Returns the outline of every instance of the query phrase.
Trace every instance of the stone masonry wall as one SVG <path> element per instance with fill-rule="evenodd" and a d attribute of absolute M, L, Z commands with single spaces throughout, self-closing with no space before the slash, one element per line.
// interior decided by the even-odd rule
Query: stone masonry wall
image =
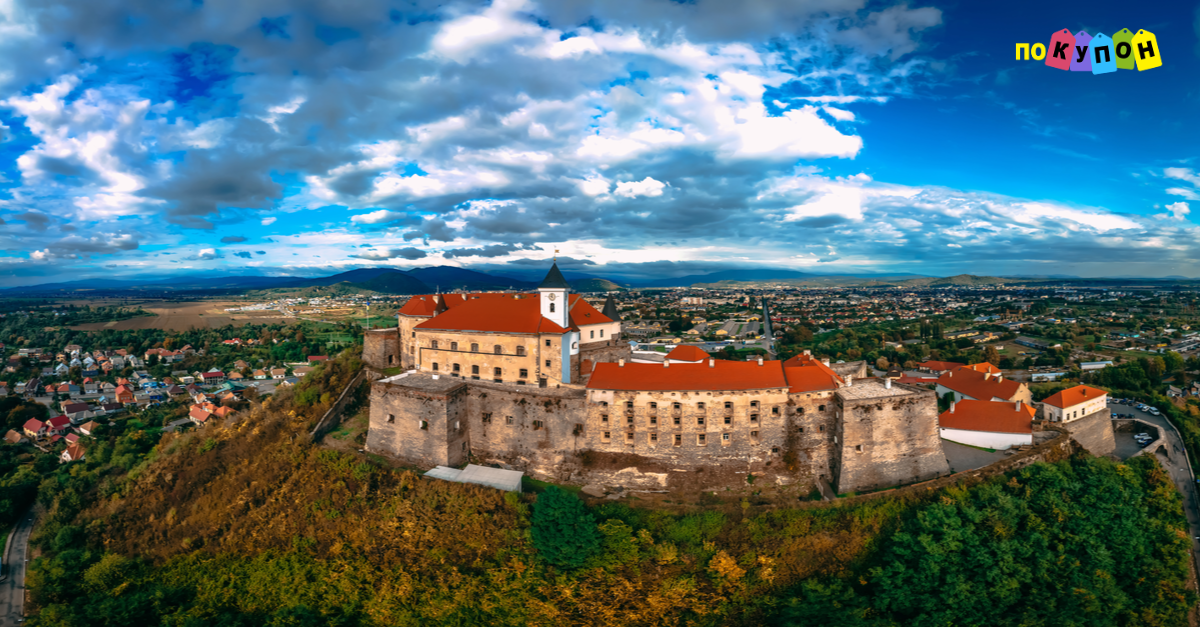
<path fill-rule="evenodd" d="M 838 442 L 834 446 L 837 463 L 837 492 L 842 493 L 880 488 L 918 480 L 930 479 L 949 473 L 949 467 L 942 449 L 937 427 L 936 399 L 933 392 L 912 387 L 895 385 L 889 391 L 895 393 L 901 388 L 906 394 L 869 398 L 852 398 L 848 387 L 838 392 L 839 409 L 841 413 Z"/>
<path fill-rule="evenodd" d="M 400 342 L 399 333 L 396 328 L 372 330 L 365 333 L 362 359 L 365 364 L 373 369 L 380 370 L 400 366 Z"/>
<path fill-rule="evenodd" d="M 1091 454 L 1100 457 L 1114 454 L 1116 449 L 1115 439 L 1111 422 L 1111 412 L 1108 408 L 1074 421 L 1056 424 L 1070 433 L 1072 438 Z"/>
<path fill-rule="evenodd" d="M 366 450 L 399 458 L 424 468 L 440 465 L 457 465 L 466 459 L 467 425 L 467 386 L 461 381 L 441 378 L 420 389 L 389 384 L 386 379 L 372 383 Z"/>

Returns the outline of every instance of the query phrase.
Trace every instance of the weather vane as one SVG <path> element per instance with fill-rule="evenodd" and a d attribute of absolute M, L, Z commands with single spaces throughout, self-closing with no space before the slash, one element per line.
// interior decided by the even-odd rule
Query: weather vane
<path fill-rule="evenodd" d="M 559 249 L 555 248 L 554 251 L 554 256 L 553 261 L 555 261 L 556 263 L 557 257 L 558 252 L 559 254 Z"/>

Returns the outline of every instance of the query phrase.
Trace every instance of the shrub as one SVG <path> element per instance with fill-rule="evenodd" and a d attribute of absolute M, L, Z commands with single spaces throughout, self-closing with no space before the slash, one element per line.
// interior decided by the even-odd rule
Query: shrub
<path fill-rule="evenodd" d="M 557 487 L 550 487 L 539 496 L 535 505 L 532 520 L 532 539 L 542 558 L 551 564 L 565 568 L 577 568 L 585 564 L 600 546 L 600 535 L 593 517 L 577 497 Z"/>

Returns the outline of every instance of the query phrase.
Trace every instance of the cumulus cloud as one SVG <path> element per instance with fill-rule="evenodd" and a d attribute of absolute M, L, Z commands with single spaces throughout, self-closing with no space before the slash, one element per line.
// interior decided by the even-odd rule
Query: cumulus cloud
<path fill-rule="evenodd" d="M 1167 213 L 1154 216 L 1161 219 L 1169 219 L 1177 221 L 1184 221 L 1190 213 L 1190 209 L 1188 203 L 1182 201 L 1166 205 Z"/>
<path fill-rule="evenodd" d="M 240 251 L 234 253 L 235 256 L 248 259 L 252 256 L 250 252 L 244 251 Z"/>
<path fill-rule="evenodd" d="M 223 257 L 217 249 L 211 248 L 205 248 L 199 250 L 195 255 L 187 257 L 186 259 L 191 260 L 205 261 L 219 259 Z"/>
<path fill-rule="evenodd" d="M 30 258 L 36 260 L 86 258 L 96 255 L 109 255 L 124 251 L 136 250 L 140 244 L 134 235 L 127 233 L 116 233 L 112 234 L 100 234 L 89 237 L 85 237 L 74 235 L 55 241 L 42 250 L 31 251 Z"/>
<path fill-rule="evenodd" d="M 406 248 L 377 249 L 349 256 L 360 259 L 379 261 L 388 260 L 399 258 L 410 260 L 420 259 L 425 257 L 429 254 L 422 250 L 415 248 L 410 247 Z"/>
<path fill-rule="evenodd" d="M 241 243 L 247 241 L 247 238 L 242 236 L 225 236 L 220 239 L 220 242 L 225 244 L 234 243 Z"/>
<path fill-rule="evenodd" d="M 653 197 L 657 197 L 663 195 L 663 189 L 668 185 L 649 177 L 647 177 L 641 181 L 627 182 L 621 182 L 617 183 L 614 195 L 632 198 L 640 196 Z"/>
<path fill-rule="evenodd" d="M 356 223 L 363 224 L 377 224 L 396 221 L 406 217 L 403 213 L 386 210 L 380 210 L 369 213 L 351 216 L 351 220 Z"/>

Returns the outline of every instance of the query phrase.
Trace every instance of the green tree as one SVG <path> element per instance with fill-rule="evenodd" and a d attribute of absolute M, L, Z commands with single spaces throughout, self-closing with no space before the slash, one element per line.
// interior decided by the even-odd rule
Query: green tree
<path fill-rule="evenodd" d="M 532 519 L 532 540 L 542 557 L 551 564 L 565 568 L 577 568 L 585 564 L 600 546 L 600 537 L 595 520 L 576 496 L 556 487 L 551 487 L 538 496 Z"/>

